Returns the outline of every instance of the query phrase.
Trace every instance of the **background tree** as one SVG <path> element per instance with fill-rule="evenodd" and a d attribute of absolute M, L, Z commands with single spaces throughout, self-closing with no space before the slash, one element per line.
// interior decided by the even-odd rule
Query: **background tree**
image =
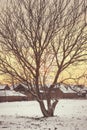
<path fill-rule="evenodd" d="M 56 98 L 53 102 L 50 95 L 53 87 L 59 82 L 59 77 L 60 75 L 66 68 L 75 63 L 86 60 L 86 49 L 87 45 L 86 38 L 87 40 L 86 27 L 86 6 L 84 1 L 82 0 L 78 0 L 78 4 L 76 5 L 74 0 L 31 0 L 33 1 L 27 0 L 10 0 L 7 4 L 6 8 L 3 9 L 0 15 L 0 70 L 4 73 L 10 74 L 15 79 L 27 85 L 29 89 L 31 94 L 35 97 L 39 104 L 42 112 L 45 117 L 53 116 L 56 105 L 58 101 Z M 48 87 L 48 83 L 50 83 L 50 85 L 48 89 L 48 93 L 46 96 L 47 105 L 45 105 L 42 98 L 41 97 L 40 90 L 40 86 L 47 87 Z"/>

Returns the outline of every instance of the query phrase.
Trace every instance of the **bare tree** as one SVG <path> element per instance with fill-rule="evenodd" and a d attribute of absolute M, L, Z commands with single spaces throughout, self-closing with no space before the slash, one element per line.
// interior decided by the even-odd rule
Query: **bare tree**
<path fill-rule="evenodd" d="M 52 103 L 51 95 L 50 95 L 53 87 L 57 84 L 60 74 L 68 67 L 72 64 L 75 63 L 86 60 L 86 50 L 87 44 L 86 40 L 87 36 L 86 31 L 86 5 L 85 5 L 83 0 L 78 0 L 78 4 L 76 5 L 74 0 L 38 0 L 9 0 L 5 9 L 3 9 L 3 14 L 1 11 L 0 18 L 0 70 L 4 73 L 10 74 L 15 79 L 27 85 L 30 91 L 30 92 L 36 99 L 39 103 L 42 112 L 45 117 L 53 116 L 56 105 L 58 101 L 56 98 Z M 48 93 L 46 95 L 47 107 L 46 107 L 41 96 L 40 89 L 40 85 L 45 86 L 43 87 L 48 86 L 49 80 L 50 79 L 50 85 L 48 89 Z"/>

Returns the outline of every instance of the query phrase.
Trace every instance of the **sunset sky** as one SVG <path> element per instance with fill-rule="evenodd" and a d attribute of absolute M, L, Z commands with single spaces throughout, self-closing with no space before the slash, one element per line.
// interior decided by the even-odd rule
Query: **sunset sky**
<path fill-rule="evenodd" d="M 60 76 L 60 80 L 66 78 L 68 78 L 71 74 L 71 78 L 73 78 L 78 77 L 85 73 L 86 75 L 87 67 L 87 63 L 83 63 L 82 65 L 78 65 L 69 67 L 68 69 L 63 72 Z M 7 83 L 9 79 L 8 76 L 4 75 L 0 75 L 0 83 Z M 85 78 L 81 78 L 78 82 L 79 84 L 83 84 L 87 85 L 87 79 Z M 0 6 L 3 7 L 1 6 L 5 5 L 5 1 L 7 0 L 0 0 Z M 76 83 L 72 80 L 73 81 L 69 80 L 68 80 L 64 82 L 72 84 L 70 83 Z M 52 77 L 51 76 L 51 78 L 52 78 Z M 51 79 L 50 78 L 50 80 L 51 80 Z"/>

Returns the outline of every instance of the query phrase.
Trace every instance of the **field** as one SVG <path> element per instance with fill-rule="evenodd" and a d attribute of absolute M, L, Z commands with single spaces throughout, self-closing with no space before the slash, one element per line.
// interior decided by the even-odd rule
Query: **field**
<path fill-rule="evenodd" d="M 36 101 L 28 102 L 27 101 L 23 102 L 12 102 L 0 103 L 0 130 L 87 130 L 87 100 L 72 100 L 66 99 L 68 100 L 59 100 L 59 102 L 56 108 L 55 112 L 55 116 L 53 117 L 47 118 L 43 118 L 40 110 L 39 105 Z"/>

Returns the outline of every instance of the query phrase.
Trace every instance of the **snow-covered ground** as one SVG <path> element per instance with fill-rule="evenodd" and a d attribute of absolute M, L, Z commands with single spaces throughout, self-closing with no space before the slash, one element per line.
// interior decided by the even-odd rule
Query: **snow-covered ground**
<path fill-rule="evenodd" d="M 55 117 L 47 118 L 43 118 L 40 110 L 39 105 L 36 101 L 28 102 L 14 102 L 0 103 L 0 130 L 87 130 L 87 100 L 70 100 L 66 99 L 68 100 L 59 100 L 59 102 L 56 108 L 55 113 Z"/>

